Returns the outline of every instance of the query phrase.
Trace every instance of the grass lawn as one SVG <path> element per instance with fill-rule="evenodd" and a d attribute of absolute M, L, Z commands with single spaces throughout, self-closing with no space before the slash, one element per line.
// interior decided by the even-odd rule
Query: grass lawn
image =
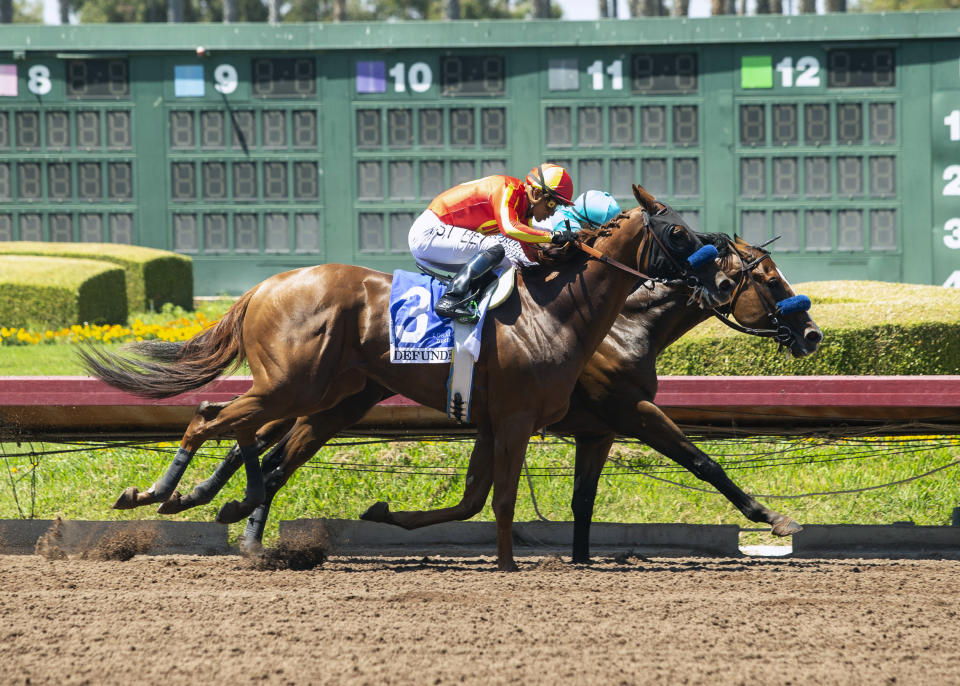
<path fill-rule="evenodd" d="M 371 443 L 342 438 L 303 467 L 276 499 L 267 536 L 276 537 L 278 520 L 305 517 L 353 518 L 377 500 L 387 500 L 394 509 L 426 509 L 454 505 L 459 499 L 471 445 L 468 441 Z M 130 511 L 114 511 L 109 507 L 127 485 L 144 489 L 162 474 L 177 448 L 173 443 L 150 444 L 141 448 L 26 443 L 0 445 L 0 518 L 23 517 L 93 519 L 157 518 L 152 506 Z M 725 466 L 729 475 L 747 491 L 776 497 L 862 489 L 901 480 L 956 462 L 960 456 L 960 439 L 927 437 L 830 443 L 818 440 L 760 442 L 751 440 L 699 443 Z M 596 504 L 596 521 L 720 523 L 754 527 L 721 496 L 666 459 L 643 445 L 625 443 L 616 445 L 600 486 Z M 899 485 L 859 492 L 786 499 L 760 498 L 767 505 L 806 523 L 889 523 L 906 520 L 925 525 L 949 525 L 953 508 L 960 505 L 958 469 L 948 469 Z M 533 488 L 522 478 L 516 520 L 534 520 L 540 514 L 550 520 L 570 520 L 573 450 L 567 443 L 534 439 L 527 456 Z M 180 488 L 184 492 L 208 475 L 230 444 L 210 442 L 193 461 Z M 214 503 L 177 515 L 177 519 L 212 521 L 221 503 L 242 496 L 242 470 Z M 769 534 L 750 534 L 750 543 L 774 543 Z M 493 520 L 489 505 L 477 519 Z M 231 527 L 232 538 L 242 533 L 241 525 Z"/>
<path fill-rule="evenodd" d="M 74 345 L 41 345 L 39 346 L 3 346 L 0 350 L 0 376 L 16 376 L 85 375 L 76 353 L 78 347 Z M 117 348 L 113 344 L 110 348 Z"/>

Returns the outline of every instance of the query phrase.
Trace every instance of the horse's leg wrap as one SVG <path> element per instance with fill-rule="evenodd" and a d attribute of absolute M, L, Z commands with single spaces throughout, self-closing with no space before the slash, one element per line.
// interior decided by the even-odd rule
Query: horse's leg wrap
<path fill-rule="evenodd" d="M 238 522 L 252 513 L 254 509 L 264 502 L 266 496 L 263 476 L 258 458 L 262 447 L 256 443 L 238 448 L 244 464 L 247 482 L 243 501 L 229 501 L 222 506 L 217 515 L 216 519 L 218 523 L 228 524 Z"/>
<path fill-rule="evenodd" d="M 244 502 L 256 506 L 263 502 L 266 496 L 263 474 L 260 465 L 259 457 L 262 447 L 256 443 L 246 446 L 240 446 L 240 451 L 244 464 L 247 481 L 245 493 Z"/>
<path fill-rule="evenodd" d="M 218 466 L 210 477 L 196 485 L 190 493 L 181 497 L 178 491 L 160 505 L 157 511 L 161 514 L 171 514 L 178 513 L 187 509 L 209 503 L 243 463 L 237 446 L 233 446 L 228 454 Z"/>
<path fill-rule="evenodd" d="M 167 500 L 172 494 L 182 478 L 184 473 L 192 458 L 194 453 L 185 449 L 180 446 L 175 457 L 167 471 L 163 476 L 148 489 L 147 493 L 151 494 L 155 502 Z"/>
<path fill-rule="evenodd" d="M 195 486 L 193 490 L 185 496 L 180 496 L 178 492 L 159 506 L 158 512 L 162 514 L 175 514 L 190 508 L 209 503 L 222 489 L 228 481 L 244 462 L 239 446 L 235 444 L 224 459 L 209 478 Z M 267 473 L 279 466 L 283 459 L 283 448 L 287 442 L 289 435 L 277 444 L 263 459 L 261 470 Z M 257 450 L 262 450 L 269 444 L 269 438 L 258 436 L 256 442 Z"/>
<path fill-rule="evenodd" d="M 189 501 L 191 505 L 208 504 L 223 487 L 240 466 L 241 462 L 239 451 L 232 448 L 225 459 L 220 463 L 208 479 L 195 486 L 192 492 L 182 500 Z"/>
<path fill-rule="evenodd" d="M 262 502 L 249 516 L 240 544 L 247 552 L 257 552 L 262 546 L 262 541 L 273 498 L 283 485 L 285 481 L 281 467 L 284 461 L 286 448 L 290 437 L 289 432 L 281 441 L 276 444 L 262 460 L 261 471 L 265 474 L 264 483 L 266 494 Z"/>
<path fill-rule="evenodd" d="M 248 551 L 253 551 L 259 549 L 261 545 L 266 522 L 269 515 L 271 501 L 267 500 L 256 508 L 248 518 L 241 544 L 244 549 Z"/>

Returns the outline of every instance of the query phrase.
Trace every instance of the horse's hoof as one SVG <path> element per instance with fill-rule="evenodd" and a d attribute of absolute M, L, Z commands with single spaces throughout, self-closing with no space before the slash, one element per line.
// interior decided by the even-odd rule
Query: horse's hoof
<path fill-rule="evenodd" d="M 498 571 L 507 572 L 518 572 L 520 569 L 518 565 L 513 560 L 507 561 L 509 562 L 498 563 Z"/>
<path fill-rule="evenodd" d="M 234 500 L 226 503 L 221 507 L 216 517 L 216 522 L 223 524 L 232 524 L 240 521 L 248 516 L 252 511 L 252 509 L 246 508 L 243 503 Z"/>
<path fill-rule="evenodd" d="M 803 530 L 803 527 L 790 517 L 782 516 L 776 521 L 771 530 L 774 535 L 781 537 L 789 536 L 797 533 Z"/>
<path fill-rule="evenodd" d="M 389 506 L 386 502 L 380 501 L 371 506 L 363 513 L 358 517 L 362 520 L 384 523 L 388 521 L 390 514 Z"/>
<path fill-rule="evenodd" d="M 173 495 L 167 500 L 159 505 L 156 512 L 166 515 L 179 513 L 188 508 L 188 505 L 184 504 L 181 493 L 179 491 L 175 491 Z"/>
<path fill-rule="evenodd" d="M 126 509 L 133 509 L 142 503 L 138 503 L 139 490 L 135 487 L 127 487 L 112 506 L 112 509 L 117 509 L 121 510 Z"/>

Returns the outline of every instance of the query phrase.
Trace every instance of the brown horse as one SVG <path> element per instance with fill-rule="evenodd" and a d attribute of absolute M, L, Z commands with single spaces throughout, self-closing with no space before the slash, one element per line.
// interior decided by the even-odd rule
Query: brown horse
<path fill-rule="evenodd" d="M 130 507 L 165 501 L 172 493 L 194 454 L 208 438 L 234 432 L 247 471 L 247 491 L 238 511 L 252 512 L 265 498 L 256 434 L 267 422 L 322 413 L 361 393 L 370 381 L 433 408 L 446 407 L 446 365 L 398 365 L 390 364 L 388 304 L 391 276 L 368 269 L 345 265 L 323 265 L 279 274 L 259 284 L 241 298 L 217 325 L 178 347 L 152 341 L 131 346 L 154 360 L 135 360 L 93 349 L 82 356 L 89 371 L 110 385 L 144 397 L 166 397 L 201 387 L 246 358 L 254 380 L 250 390 L 228 403 L 198 406 L 168 472 L 145 493 L 129 487 L 115 506 Z M 530 435 L 565 415 L 571 393 L 586 362 L 609 331 L 638 278 L 636 269 L 650 276 L 695 279 L 701 305 L 712 308 L 730 300 L 735 286 L 713 260 L 700 266 L 695 276 L 681 264 L 704 245 L 671 209 L 638 187 L 633 187 L 640 205 L 602 229 L 588 234 L 584 241 L 605 256 L 608 264 L 576 251 L 559 270 L 542 265 L 521 274 L 516 294 L 489 315 L 475 372 L 473 406 L 478 435 L 474 452 L 492 465 L 499 569 L 513 570 L 512 524 L 521 466 Z"/>
<path fill-rule="evenodd" d="M 611 331 L 588 362 L 576 386 L 567 416 L 549 427 L 549 431 L 576 436 L 576 474 L 572 507 L 575 517 L 573 558 L 575 562 L 589 562 L 589 530 L 599 477 L 616 434 L 632 436 L 648 443 L 718 489 L 751 521 L 769 523 L 776 535 L 787 536 L 801 529 L 793 519 L 766 508 L 735 485 L 709 456 L 697 449 L 653 403 L 657 385 L 655 359 L 665 347 L 713 314 L 690 303 L 688 289 L 677 283 L 638 290 L 631 295 Z M 724 271 L 738 282 L 732 302 L 723 308 L 734 316 L 741 331 L 773 338 L 798 358 L 815 352 L 823 336 L 804 310 L 784 315 L 777 312 L 777 304 L 795 295 L 766 250 L 713 235 L 724 251 Z M 294 421 L 275 422 L 257 434 L 263 448 L 281 439 L 263 461 L 268 499 L 251 514 L 243 539 L 247 547 L 258 547 L 273 497 L 294 472 L 333 436 L 352 425 L 379 401 L 393 394 L 372 381 L 359 393 L 326 412 Z M 477 461 L 475 452 L 467 479 L 467 492 L 457 506 L 427 513 L 391 512 L 384 502 L 371 507 L 363 517 L 409 528 L 473 516 L 483 507 L 491 485 L 490 465 Z M 209 502 L 242 463 L 236 447 L 210 477 L 182 499 L 179 494 L 161 506 L 161 512 L 170 513 Z M 226 507 L 217 519 L 238 521 Z"/>
<path fill-rule="evenodd" d="M 793 519 L 767 508 L 736 485 L 713 459 L 690 442 L 678 427 L 653 402 L 657 388 L 655 361 L 660 352 L 691 328 L 710 317 L 710 313 L 695 310 L 662 292 L 628 299 L 625 309 L 586 367 L 576 386 L 568 414 L 549 430 L 575 436 L 576 446 L 574 490 L 571 505 L 574 515 L 573 562 L 589 562 L 589 532 L 599 477 L 617 435 L 640 439 L 717 489 L 750 521 L 769 524 L 776 536 L 788 536 L 802 529 Z M 737 236 L 734 248 L 744 266 L 733 301 L 727 307 L 741 325 L 741 331 L 771 338 L 797 358 L 816 352 L 823 335 L 805 310 L 780 314 L 778 304 L 796 295 L 765 249 L 750 247 Z M 645 318 L 673 317 L 674 327 L 644 327 Z"/>

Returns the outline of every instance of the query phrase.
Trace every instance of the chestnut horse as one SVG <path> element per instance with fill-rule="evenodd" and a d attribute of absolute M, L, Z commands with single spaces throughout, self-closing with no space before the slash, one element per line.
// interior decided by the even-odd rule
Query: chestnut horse
<path fill-rule="evenodd" d="M 573 561 L 589 562 L 589 530 L 599 477 L 616 434 L 641 439 L 718 489 L 751 521 L 769 523 L 775 535 L 787 536 L 801 529 L 794 520 L 763 506 L 733 483 L 712 459 L 687 440 L 677 426 L 652 403 L 657 387 L 655 360 L 662 350 L 689 330 L 714 314 L 690 303 L 688 289 L 681 284 L 659 285 L 652 289 L 640 288 L 630 296 L 612 329 L 587 364 L 577 383 L 567 416 L 549 427 L 550 432 L 575 435 L 577 450 L 572 507 L 575 519 Z M 727 307 L 743 332 L 772 338 L 798 358 L 815 352 L 823 336 L 805 311 L 779 315 L 776 304 L 795 295 L 766 250 L 750 246 L 741 240 L 714 235 L 724 257 L 724 271 L 738 282 L 733 300 Z M 242 544 L 251 548 L 259 546 L 273 497 L 296 470 L 333 436 L 352 425 L 379 401 L 394 394 L 371 381 L 363 391 L 319 415 L 269 424 L 257 436 L 263 449 L 280 439 L 263 461 L 268 498 L 249 518 Z M 467 492 L 458 506 L 428 513 L 391 513 L 384 502 L 373 506 L 362 516 L 369 520 L 392 523 L 409 528 L 474 516 L 484 505 L 491 484 L 490 466 L 472 459 L 467 478 Z M 213 474 L 184 498 L 177 494 L 161 506 L 161 513 L 172 513 L 209 502 L 242 463 L 236 446 Z M 239 521 L 226 507 L 217 518 L 222 521 Z"/>
<path fill-rule="evenodd" d="M 270 421 L 313 415 L 335 407 L 362 392 L 370 381 L 438 410 L 446 406 L 447 365 L 393 365 L 389 353 L 391 275 L 356 266 L 329 264 L 278 274 L 248 291 L 216 325 L 181 345 L 150 341 L 129 346 L 154 360 L 132 359 L 95 349 L 81 353 L 88 371 L 110 385 L 143 397 L 162 398 L 199 388 L 246 359 L 254 379 L 251 389 L 228 403 L 199 405 L 167 473 L 146 492 L 129 487 L 114 506 L 131 507 L 164 501 L 173 493 L 193 455 L 208 439 L 231 432 L 236 436 L 247 474 L 247 489 L 236 511 L 250 513 L 266 498 L 255 432 Z M 513 571 L 512 526 L 519 476 L 530 435 L 563 417 L 580 372 L 614 322 L 639 277 L 679 277 L 693 280 L 701 306 L 713 308 L 730 300 L 735 283 L 721 271 L 715 259 L 699 266 L 696 275 L 681 264 L 704 245 L 671 209 L 637 186 L 633 190 L 641 205 L 620 216 L 603 229 L 583 234 L 585 246 L 603 257 L 596 259 L 568 247 L 569 260 L 556 270 L 544 265 L 521 273 L 516 294 L 489 315 L 474 376 L 473 411 L 478 433 L 474 453 L 492 465 L 499 569 Z"/>

